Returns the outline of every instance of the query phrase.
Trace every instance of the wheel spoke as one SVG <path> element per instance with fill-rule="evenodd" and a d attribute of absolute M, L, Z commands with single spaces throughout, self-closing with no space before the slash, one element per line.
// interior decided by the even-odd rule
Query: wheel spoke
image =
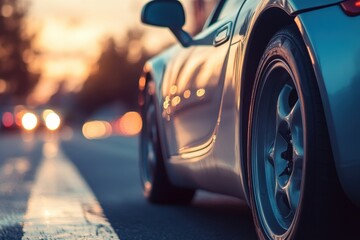
<path fill-rule="evenodd" d="M 278 97 L 277 106 L 277 110 L 282 119 L 286 119 L 284 118 L 289 114 L 290 110 L 289 105 L 289 98 L 290 94 L 293 89 L 294 88 L 287 84 L 285 84 L 281 90 Z"/>
<path fill-rule="evenodd" d="M 274 143 L 273 143 L 267 155 L 267 159 L 271 166 L 274 167 L 275 167 L 274 163 L 274 159 L 275 155 L 274 156 L 275 152 L 274 147 Z"/>
<path fill-rule="evenodd" d="M 299 140 L 294 139 L 293 142 L 293 155 L 294 169 L 297 168 L 301 168 L 301 172 L 302 170 L 304 154 L 303 143 L 301 138 L 301 141 Z M 302 136 L 302 131 L 301 134 Z"/>
<path fill-rule="evenodd" d="M 293 158 L 293 170 L 286 189 L 287 194 L 290 200 L 291 207 L 294 211 L 297 209 L 299 202 L 300 191 L 302 178 L 303 166 L 304 151 L 303 146 L 303 129 L 300 100 L 297 100 L 288 117 L 289 119 L 289 123 L 292 134 Z"/>
<path fill-rule="evenodd" d="M 290 122 L 296 126 L 298 126 L 302 125 L 301 107 L 301 105 L 300 100 L 297 100 L 295 104 L 292 108 L 289 114 L 289 118 Z"/>
<path fill-rule="evenodd" d="M 274 154 L 274 144 L 272 144 L 269 151 L 268 151 L 265 163 L 264 167 L 265 173 L 265 180 L 267 187 L 268 191 L 270 189 L 274 189 L 275 187 L 276 182 L 276 178 Z M 268 193 L 271 194 L 273 194 L 273 192 Z M 274 196 L 270 197 L 273 198 L 274 198 Z"/>
<path fill-rule="evenodd" d="M 291 110 L 291 111 L 287 117 L 289 123 L 290 131 L 292 132 L 293 138 L 297 143 L 297 144 L 302 146 L 303 138 L 303 128 L 301 111 L 301 107 L 300 100 L 297 100 L 297 101 Z"/>
<path fill-rule="evenodd" d="M 284 169 L 286 169 L 287 165 L 287 161 L 282 158 L 284 157 L 281 156 L 284 151 L 286 151 L 288 143 L 282 135 L 278 133 L 275 140 L 274 155 L 274 159 L 273 157 L 274 162 L 274 166 L 277 177 L 281 177 L 280 178 L 284 175 Z"/>
<path fill-rule="evenodd" d="M 287 141 L 289 141 L 289 130 L 287 122 L 288 122 L 288 118 L 287 118 L 290 112 L 289 103 L 289 97 L 291 92 L 293 88 L 289 85 L 285 84 L 281 91 L 280 91 L 277 102 L 277 117 L 276 121 L 277 127 L 277 132 Z"/>
<path fill-rule="evenodd" d="M 290 177 L 288 185 L 286 186 L 286 190 L 289 197 L 291 206 L 293 210 L 296 210 L 297 206 L 298 206 L 301 187 L 302 178 L 303 170 L 303 164 L 304 154 L 302 146 L 294 144 L 293 152 L 293 165 L 292 174 Z"/>
<path fill-rule="evenodd" d="M 275 191 L 274 195 L 277 200 L 279 197 L 283 197 L 284 193 L 285 195 L 285 190 L 284 192 L 283 187 L 282 189 L 277 181 L 276 182 L 275 187 Z"/>
<path fill-rule="evenodd" d="M 290 202 L 287 194 L 285 190 L 280 186 L 278 182 L 276 182 L 275 187 L 275 194 L 274 192 L 275 200 L 277 205 L 276 207 L 278 210 L 280 214 L 279 218 L 277 219 L 281 221 L 283 217 L 289 215 L 290 209 L 291 209 L 290 204 Z"/>
<path fill-rule="evenodd" d="M 293 212 L 295 212 L 298 206 L 300 197 L 301 184 L 302 172 L 299 168 L 295 169 L 294 167 L 293 173 L 285 189 L 286 194 L 289 201 L 290 206 Z"/>
<path fill-rule="evenodd" d="M 286 176 L 284 175 L 289 175 L 290 173 L 289 169 L 287 167 L 283 169 L 284 170 L 280 172 L 279 177 Z"/>

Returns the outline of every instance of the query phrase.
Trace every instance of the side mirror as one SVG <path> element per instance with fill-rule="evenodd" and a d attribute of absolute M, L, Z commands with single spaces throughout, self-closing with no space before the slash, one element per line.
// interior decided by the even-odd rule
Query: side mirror
<path fill-rule="evenodd" d="M 192 41 L 192 39 L 190 35 L 182 29 L 185 23 L 185 15 L 183 7 L 179 1 L 162 1 L 152 1 L 148 3 L 143 7 L 141 15 L 141 21 L 146 24 L 163 27 L 168 27 L 173 33 L 178 40 L 184 47 L 188 47 Z"/>

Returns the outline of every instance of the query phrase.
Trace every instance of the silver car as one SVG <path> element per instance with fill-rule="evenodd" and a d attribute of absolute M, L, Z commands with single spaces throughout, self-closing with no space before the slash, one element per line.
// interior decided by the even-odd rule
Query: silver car
<path fill-rule="evenodd" d="M 183 28 L 185 16 L 181 3 L 177 1 L 152 1 L 143 6 L 142 21 L 147 24 L 169 28 L 180 42 L 147 62 L 139 83 L 143 125 L 140 148 L 141 176 L 145 197 L 152 203 L 187 203 L 191 201 L 197 188 L 245 199 L 252 210 L 257 233 L 260 239 L 334 239 L 338 223 L 344 215 L 342 206 L 352 204 L 360 206 L 360 37 L 360 0 L 221 0 L 208 19 L 201 33 L 192 38 Z"/>

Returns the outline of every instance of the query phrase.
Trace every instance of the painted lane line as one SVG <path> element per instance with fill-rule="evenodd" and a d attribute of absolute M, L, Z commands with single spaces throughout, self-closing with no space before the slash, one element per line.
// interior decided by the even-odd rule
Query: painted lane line
<path fill-rule="evenodd" d="M 21 235 L 22 223 L 28 197 L 30 187 L 30 183 L 24 180 L 26 174 L 30 169 L 30 162 L 28 158 L 24 157 L 15 157 L 6 159 L 4 164 L 0 170 L 0 239 L 9 239 L 9 237 L 17 235 Z"/>
<path fill-rule="evenodd" d="M 24 218 L 23 236 L 22 240 L 43 239 L 86 239 L 90 240 L 95 239 L 119 239 L 108 221 L 104 215 L 101 206 L 92 192 L 80 175 L 73 164 L 64 156 L 56 142 L 48 142 L 44 144 L 44 157 L 36 175 L 34 187 L 33 186 L 28 204 L 28 208 Z"/>

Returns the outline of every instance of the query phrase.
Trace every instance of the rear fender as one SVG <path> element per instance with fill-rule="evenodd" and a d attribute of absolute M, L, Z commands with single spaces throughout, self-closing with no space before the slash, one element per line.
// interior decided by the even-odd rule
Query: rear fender
<path fill-rule="evenodd" d="M 345 14 L 339 6 L 333 6 L 312 12 L 302 13 L 296 18 L 296 22 L 303 36 L 309 52 L 314 68 L 324 108 L 337 172 L 344 191 L 353 202 L 360 206 L 360 153 L 359 149 L 360 143 L 360 130 L 359 126 L 360 118 L 360 112 L 357 107 L 360 101 L 360 70 L 359 66 L 360 58 L 360 36 L 359 31 L 360 21 L 360 17 L 350 17 Z"/>

